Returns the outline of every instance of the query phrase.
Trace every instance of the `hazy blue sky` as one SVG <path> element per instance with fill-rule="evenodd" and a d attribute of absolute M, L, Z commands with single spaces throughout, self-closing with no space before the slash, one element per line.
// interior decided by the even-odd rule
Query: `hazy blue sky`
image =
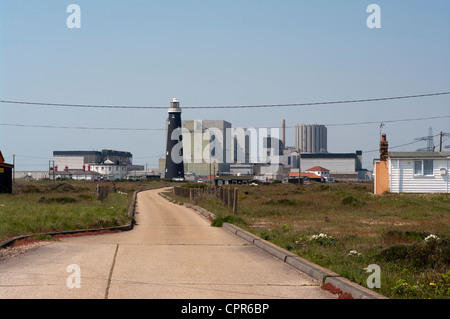
<path fill-rule="evenodd" d="M 8 100 L 80 104 L 152 106 L 169 106 L 170 99 L 176 96 L 184 106 L 283 104 L 385 97 L 450 91 L 450 1 L 381 1 L 221 0 L 140 1 L 136 0 L 90 0 L 50 1 L 0 0 L 0 100 Z M 145 131 L 88 130 L 24 127 L 0 125 L 0 148 L 9 163 L 16 153 L 16 170 L 46 170 L 54 150 L 99 150 L 107 148 L 133 152 L 134 163 L 157 168 L 157 157 L 165 152 L 165 130 Z M 450 95 L 419 99 L 307 107 L 218 110 L 183 110 L 182 120 L 221 119 L 231 122 L 234 127 L 278 127 L 285 118 L 287 127 L 302 123 L 335 124 L 450 115 Z M 164 129 L 167 110 L 137 110 L 51 107 L 0 103 L 0 123 L 28 125 L 141 128 Z M 379 124 L 328 127 L 328 152 L 370 151 L 378 148 Z M 431 125 L 436 135 L 439 131 L 450 132 L 450 117 L 435 120 L 389 123 L 384 128 L 391 146 L 402 145 L 427 134 Z M 81 29 L 68 29 L 66 7 L 73 2 L 81 7 Z M 381 7 L 381 29 L 368 29 L 366 7 L 373 2 Z M 371 169 L 376 152 L 363 153 L 364 167 Z M 426 145 L 422 142 L 403 147 L 396 150 L 414 150 Z M 291 127 L 287 131 L 287 144 L 294 145 L 294 131 Z"/>

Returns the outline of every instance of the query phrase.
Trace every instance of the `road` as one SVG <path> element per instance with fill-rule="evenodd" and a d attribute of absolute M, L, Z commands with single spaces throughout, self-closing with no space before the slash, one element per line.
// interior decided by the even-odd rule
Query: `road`
<path fill-rule="evenodd" d="M 63 299 L 67 298 L 110 299 L 200 299 L 272 299 L 334 299 L 335 296 L 321 289 L 319 282 L 252 245 L 223 228 L 211 227 L 208 219 L 191 209 L 169 202 L 157 194 L 160 190 L 152 190 L 139 193 L 137 198 L 136 219 L 137 223 L 132 231 L 61 239 L 28 251 L 15 257 L 0 261 L 0 298 L 30 298 Z"/>

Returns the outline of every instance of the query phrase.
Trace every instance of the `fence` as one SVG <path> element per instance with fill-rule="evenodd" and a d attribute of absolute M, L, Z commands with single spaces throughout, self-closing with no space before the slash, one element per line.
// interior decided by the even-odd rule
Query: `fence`
<path fill-rule="evenodd" d="M 177 196 L 181 196 L 187 198 L 189 198 L 191 202 L 196 202 L 202 197 L 214 197 L 223 202 L 224 205 L 232 208 L 233 214 L 237 214 L 238 198 L 238 189 L 236 188 L 232 189 L 231 187 L 218 187 L 196 188 L 189 188 L 177 186 L 173 188 L 173 194 Z"/>

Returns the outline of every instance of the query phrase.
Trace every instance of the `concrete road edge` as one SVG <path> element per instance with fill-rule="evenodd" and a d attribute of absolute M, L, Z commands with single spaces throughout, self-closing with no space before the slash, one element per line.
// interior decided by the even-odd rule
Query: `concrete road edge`
<path fill-rule="evenodd" d="M 367 288 L 352 282 L 336 273 L 324 268 L 267 241 L 253 234 L 242 229 L 235 225 L 224 222 L 222 227 L 268 253 L 317 280 L 323 284 L 328 283 L 342 290 L 342 292 L 351 294 L 354 299 L 390 299 Z M 216 219 L 215 215 L 200 207 L 192 204 L 184 204 L 184 206 L 192 208 L 203 215 L 212 219 Z M 183 203 L 177 201 L 161 193 L 157 193 L 162 197 L 176 204 L 183 205 Z"/>

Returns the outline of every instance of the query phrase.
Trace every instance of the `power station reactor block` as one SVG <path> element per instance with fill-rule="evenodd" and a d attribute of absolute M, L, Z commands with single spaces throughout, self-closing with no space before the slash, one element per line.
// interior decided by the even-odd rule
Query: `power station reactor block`
<path fill-rule="evenodd" d="M 172 104 L 168 110 L 167 129 L 166 161 L 165 178 L 170 179 L 184 179 L 183 147 L 182 144 L 182 131 L 181 110 L 179 102 L 176 98 L 173 98 L 170 103 Z"/>

